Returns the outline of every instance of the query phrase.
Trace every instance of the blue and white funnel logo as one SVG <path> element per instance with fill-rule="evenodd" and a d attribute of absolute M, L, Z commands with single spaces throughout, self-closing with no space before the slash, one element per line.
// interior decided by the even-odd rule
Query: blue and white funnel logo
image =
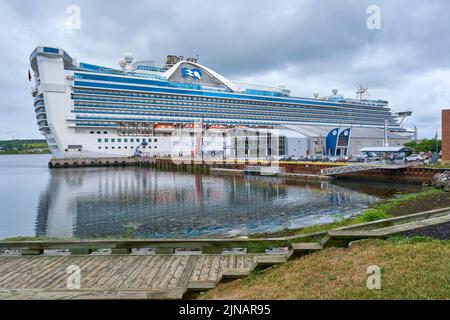
<path fill-rule="evenodd" d="M 192 69 L 187 68 L 183 68 L 182 67 L 181 72 L 183 78 L 187 77 L 191 77 L 196 79 L 200 79 L 202 78 L 202 74 L 201 70 L 197 69 L 198 68 Z"/>

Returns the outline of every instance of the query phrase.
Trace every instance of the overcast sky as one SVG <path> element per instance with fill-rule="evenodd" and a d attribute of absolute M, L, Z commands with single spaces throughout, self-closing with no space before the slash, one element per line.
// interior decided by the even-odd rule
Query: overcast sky
<path fill-rule="evenodd" d="M 2 70 L 0 77 L 1 101 L 0 138 L 40 138 L 35 119 L 27 73 L 30 52 L 39 44 L 61 47 L 80 61 L 117 68 L 117 61 L 126 52 L 132 52 L 136 59 L 150 59 L 162 64 L 167 53 L 194 57 L 198 54 L 201 63 L 233 80 L 242 80 L 271 85 L 285 85 L 295 96 L 312 97 L 314 91 L 327 96 L 334 87 L 347 97 L 354 98 L 358 84 L 368 84 L 371 98 L 388 100 L 393 111 L 412 110 L 415 114 L 404 123 L 408 127 L 418 126 L 420 138 L 432 137 L 438 128 L 440 136 L 440 109 L 450 108 L 450 0 L 411 1 L 344 0 L 264 1 L 249 0 L 223 1 L 201 0 L 179 1 L 108 1 L 94 0 L 86 1 L 36 0 L 32 1 L 0 0 L 2 19 L 0 30 L 0 58 Z M 66 23 L 68 18 L 67 9 L 71 5 L 78 5 L 81 11 L 81 29 L 68 28 Z M 381 9 L 381 28 L 370 30 L 367 26 L 369 15 L 366 8 L 375 4 Z"/>

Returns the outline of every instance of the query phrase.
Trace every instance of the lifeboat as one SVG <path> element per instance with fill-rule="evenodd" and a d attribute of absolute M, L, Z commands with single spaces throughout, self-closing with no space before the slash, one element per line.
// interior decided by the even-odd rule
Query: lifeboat
<path fill-rule="evenodd" d="M 158 124 L 154 126 L 155 130 L 173 130 L 175 128 L 173 124 Z"/>

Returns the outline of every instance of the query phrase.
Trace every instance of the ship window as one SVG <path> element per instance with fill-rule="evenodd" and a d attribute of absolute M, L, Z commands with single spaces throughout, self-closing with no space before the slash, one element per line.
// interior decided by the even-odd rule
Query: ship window
<path fill-rule="evenodd" d="M 90 134 L 94 134 L 94 131 L 90 131 Z"/>
<path fill-rule="evenodd" d="M 124 139 L 125 144 L 127 141 L 128 143 L 128 139 Z"/>
<path fill-rule="evenodd" d="M 98 142 L 102 142 L 102 139 L 98 139 Z"/>
<path fill-rule="evenodd" d="M 111 142 L 114 143 L 115 141 L 114 137 L 113 139 L 112 137 Z"/>
<path fill-rule="evenodd" d="M 120 145 L 118 148 L 119 149 L 121 149 Z"/>
<path fill-rule="evenodd" d="M 136 139 L 136 142 L 140 142 L 140 139 Z"/>
<path fill-rule="evenodd" d="M 97 134 L 101 134 L 101 131 L 97 131 Z"/>
<path fill-rule="evenodd" d="M 104 140 L 104 142 L 108 142 L 109 141 L 106 137 Z"/>
<path fill-rule="evenodd" d="M 123 139 L 118 139 L 118 142 L 121 142 L 122 140 Z"/>
<path fill-rule="evenodd" d="M 99 149 L 103 148 L 99 146 L 98 149 Z"/>
<path fill-rule="evenodd" d="M 154 142 L 158 142 L 158 138 L 157 140 L 155 137 Z"/>
<path fill-rule="evenodd" d="M 110 148 L 115 149 L 115 147 L 113 146 Z"/>
<path fill-rule="evenodd" d="M 106 134 L 109 132 L 105 131 L 102 133 Z"/>
<path fill-rule="evenodd" d="M 133 137 L 131 140 L 130 138 L 130 142 L 134 142 L 134 141 Z"/>
<path fill-rule="evenodd" d="M 105 147 L 105 149 L 108 149 L 108 147 Z"/>

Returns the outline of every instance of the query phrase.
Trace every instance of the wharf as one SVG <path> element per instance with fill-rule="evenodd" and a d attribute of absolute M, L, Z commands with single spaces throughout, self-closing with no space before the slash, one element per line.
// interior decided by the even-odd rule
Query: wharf
<path fill-rule="evenodd" d="M 271 239 L 197 239 L 165 240 L 59 240 L 37 241 L 0 241 L 0 299 L 182 299 L 188 291 L 204 291 L 214 288 L 223 278 L 238 278 L 247 276 L 259 266 L 268 266 L 284 263 L 296 255 L 304 255 L 330 247 L 348 247 L 352 242 L 365 239 L 385 239 L 392 236 L 406 234 L 412 231 L 417 235 L 423 230 L 442 225 L 448 225 L 450 221 L 450 208 L 441 209 L 334 229 L 326 232 Z M 79 287 L 72 287 L 75 271 L 79 277 Z"/>
<path fill-rule="evenodd" d="M 48 164 L 49 168 L 103 167 L 135 166 L 150 167 L 165 170 L 184 171 L 198 173 L 206 173 L 241 174 L 248 166 L 280 168 L 278 171 L 271 171 L 271 175 L 289 178 L 297 178 L 311 180 L 348 179 L 363 181 L 364 180 L 420 184 L 431 182 L 435 174 L 450 170 L 445 168 L 431 168 L 418 166 L 414 164 L 397 164 L 368 167 L 364 168 L 360 165 L 341 162 L 334 163 L 326 162 L 295 162 L 281 161 L 273 162 L 261 160 L 257 161 L 245 160 L 226 160 L 204 161 L 191 159 L 132 157 L 112 157 L 110 158 L 89 158 L 84 159 L 74 158 L 59 159 L 51 158 Z"/>

